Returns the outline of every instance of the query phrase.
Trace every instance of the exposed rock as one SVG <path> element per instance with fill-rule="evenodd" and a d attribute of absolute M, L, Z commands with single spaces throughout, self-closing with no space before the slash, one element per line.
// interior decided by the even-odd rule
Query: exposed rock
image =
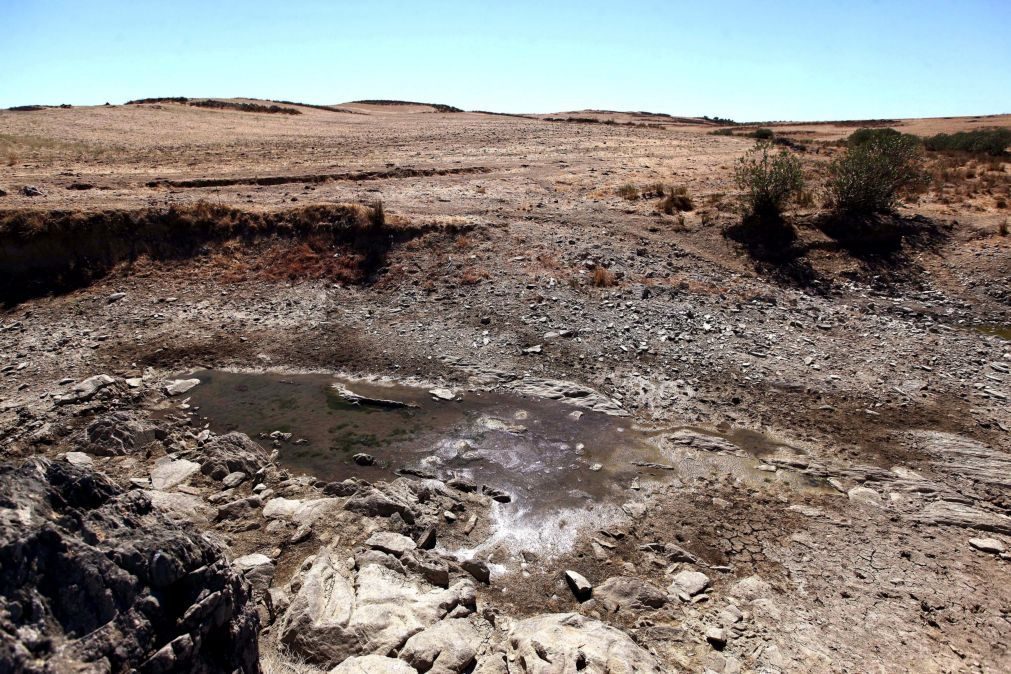
<path fill-rule="evenodd" d="M 285 519 L 300 525 L 313 523 L 323 514 L 337 507 L 339 501 L 334 498 L 323 498 L 304 501 L 295 499 L 288 499 L 279 497 L 268 500 L 263 509 L 264 518 Z"/>
<path fill-rule="evenodd" d="M 365 453 L 356 453 L 352 458 L 355 463 L 360 466 L 370 466 L 375 465 L 376 461 L 375 457 L 369 454 Z"/>
<path fill-rule="evenodd" d="M 403 535 L 391 532 L 375 532 L 365 541 L 365 545 L 374 549 L 399 557 L 405 552 L 416 549 L 416 545 L 413 540 Z"/>
<path fill-rule="evenodd" d="M 147 490 L 143 493 L 150 498 L 153 506 L 174 521 L 181 521 L 201 523 L 210 521 L 213 511 L 202 499 L 196 496 L 175 491 L 171 492 L 152 490 Z"/>
<path fill-rule="evenodd" d="M 56 398 L 56 403 L 60 405 L 73 404 L 89 401 L 101 390 L 115 383 L 115 379 L 108 375 L 100 374 L 88 378 L 74 385 L 71 391 L 63 395 Z"/>
<path fill-rule="evenodd" d="M 94 466 L 94 459 L 88 454 L 81 452 L 67 452 L 64 456 L 64 460 L 73 465 L 84 468 L 88 468 Z"/>
<path fill-rule="evenodd" d="M 583 576 L 577 572 L 572 570 L 566 570 L 564 575 L 567 583 L 577 600 L 581 601 L 585 601 L 589 599 L 593 593 L 593 585 Z"/>
<path fill-rule="evenodd" d="M 414 507 L 416 500 L 411 492 L 402 485 L 398 486 L 399 479 L 381 487 L 375 486 L 366 486 L 361 489 L 345 503 L 345 509 L 370 516 L 376 516 L 389 517 L 396 513 L 400 515 L 406 522 L 411 523 L 415 521 Z"/>
<path fill-rule="evenodd" d="M 340 482 L 331 482 L 325 485 L 322 490 L 325 495 L 339 497 L 346 497 L 352 495 L 358 491 L 360 487 L 358 483 L 348 480 Z"/>
<path fill-rule="evenodd" d="M 676 575 L 669 589 L 671 593 L 680 596 L 692 597 L 705 591 L 710 586 L 710 579 L 705 574 L 695 571 L 682 571 Z"/>
<path fill-rule="evenodd" d="M 461 562 L 461 567 L 477 580 L 485 584 L 490 583 L 490 570 L 488 564 L 483 561 L 475 559 L 469 559 Z"/>
<path fill-rule="evenodd" d="M 880 507 L 882 503 L 881 495 L 876 491 L 866 487 L 859 486 L 850 489 L 847 493 L 850 500 L 874 506 Z"/>
<path fill-rule="evenodd" d="M 341 384 L 333 384 L 332 387 L 343 400 L 355 405 L 364 405 L 395 409 L 400 408 L 415 408 L 418 406 L 411 403 L 400 401 L 366 396 L 355 393 L 345 386 Z"/>
<path fill-rule="evenodd" d="M 411 637 L 400 651 L 399 657 L 411 665 L 415 670 L 432 674 L 454 674 L 466 671 L 474 661 L 481 639 L 476 629 L 465 620 L 459 619 L 446 619 Z"/>
<path fill-rule="evenodd" d="M 511 384 L 511 388 L 518 393 L 525 395 L 558 400 L 581 407 L 618 416 L 628 416 L 627 412 L 616 402 L 594 390 L 571 382 L 547 379 L 525 378 Z"/>
<path fill-rule="evenodd" d="M 85 449 L 90 453 L 102 456 L 120 456 L 128 454 L 156 440 L 155 427 L 140 420 L 132 412 L 116 411 L 105 415 L 91 422 L 84 431 L 82 443 Z"/>
<path fill-rule="evenodd" d="M 269 452 L 242 432 L 232 432 L 227 434 L 214 437 L 201 448 L 187 453 L 187 457 L 200 463 L 202 473 L 216 480 L 222 480 L 230 474 L 236 472 L 252 475 L 270 462 Z"/>
<path fill-rule="evenodd" d="M 705 635 L 706 639 L 712 646 L 718 650 L 722 650 L 727 645 L 727 638 L 726 631 L 722 628 L 716 627 L 712 627 L 707 630 Z"/>
<path fill-rule="evenodd" d="M 601 585 L 594 589 L 594 597 L 608 612 L 617 612 L 623 610 L 637 610 L 662 608 L 667 601 L 667 595 L 660 589 L 636 577 L 616 576 L 607 579 Z"/>
<path fill-rule="evenodd" d="M 226 488 L 233 488 L 238 486 L 246 480 L 248 476 L 243 471 L 236 471 L 228 474 L 226 477 L 222 479 L 222 485 Z"/>
<path fill-rule="evenodd" d="M 642 674 L 659 674 L 663 671 L 655 658 L 623 632 L 601 622 L 573 613 L 538 616 L 521 621 L 514 626 L 509 635 L 506 646 L 509 674 L 566 674 L 579 671 L 588 674 L 607 674 L 619 672 Z"/>
<path fill-rule="evenodd" d="M 1002 542 L 993 538 L 973 538 L 969 540 L 969 545 L 973 548 L 991 554 L 1000 554 L 1004 553 L 1006 548 Z"/>
<path fill-rule="evenodd" d="M 186 481 L 201 469 L 199 464 L 183 459 L 177 459 L 171 456 L 166 456 L 156 461 L 151 472 L 151 486 L 156 490 L 166 491 Z"/>
<path fill-rule="evenodd" d="M 435 527 L 429 527 L 422 532 L 416 540 L 416 545 L 418 549 L 428 550 L 434 548 L 437 543 L 437 531 Z"/>
<path fill-rule="evenodd" d="M 248 586 L 223 558 L 220 551 L 200 535 L 163 517 L 141 491 L 123 492 L 103 476 L 62 462 L 31 461 L 20 467 L 0 465 L 0 600 L 0 671 L 25 672 L 115 671 L 258 672 L 257 617 L 249 598 Z"/>
<path fill-rule="evenodd" d="M 306 575 L 280 626 L 280 640 L 297 655 L 324 666 L 334 666 L 350 656 L 369 654 L 385 654 L 403 647 L 410 637 L 437 623 L 459 606 L 473 611 L 475 599 L 473 583 L 461 581 L 446 589 L 436 588 L 422 581 L 406 577 L 380 564 L 370 563 L 354 572 L 324 549 L 320 551 Z"/>
<path fill-rule="evenodd" d="M 947 501 L 937 501 L 928 504 L 916 517 L 918 521 L 928 524 L 934 525 L 955 526 L 1011 535 L 1011 517 L 978 509 L 964 504 Z"/>
<path fill-rule="evenodd" d="M 172 380 L 165 383 L 165 393 L 169 396 L 178 396 L 186 393 L 201 383 L 199 379 L 193 378 L 189 379 Z"/>
<path fill-rule="evenodd" d="M 255 590 L 262 595 L 266 593 L 274 574 L 275 566 L 271 559 L 262 553 L 253 553 L 235 559 L 232 563 L 250 583 Z"/>
<path fill-rule="evenodd" d="M 357 657 L 349 658 L 329 671 L 329 674 L 417 674 L 417 670 L 403 661 L 380 655 L 368 655 Z"/>
<path fill-rule="evenodd" d="M 33 185 L 27 185 L 22 187 L 20 191 L 23 196 L 31 197 L 44 196 L 44 193 L 37 187 Z"/>

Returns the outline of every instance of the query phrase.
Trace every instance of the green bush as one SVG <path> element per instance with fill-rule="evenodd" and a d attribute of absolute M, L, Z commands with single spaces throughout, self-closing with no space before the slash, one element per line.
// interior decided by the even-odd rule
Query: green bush
<path fill-rule="evenodd" d="M 774 218 L 778 217 L 786 203 L 803 189 L 804 179 L 800 161 L 785 150 L 773 154 L 771 143 L 761 142 L 738 161 L 735 171 L 735 177 L 738 187 L 744 191 L 743 200 L 747 215 L 763 218 Z"/>
<path fill-rule="evenodd" d="M 774 138 L 774 133 L 771 129 L 763 127 L 758 128 L 750 135 L 754 138 L 761 140 L 770 140 Z"/>
<path fill-rule="evenodd" d="M 861 128 L 854 132 L 848 137 L 847 141 L 848 147 L 854 147 L 861 146 L 879 139 L 884 139 L 905 138 L 907 143 L 915 144 L 919 144 L 921 140 L 917 137 L 909 134 L 903 134 L 892 128 Z"/>
<path fill-rule="evenodd" d="M 897 133 L 892 134 L 884 133 L 874 134 L 863 143 L 851 145 L 842 156 L 832 162 L 829 169 L 830 175 L 828 190 L 837 211 L 850 214 L 867 215 L 892 211 L 897 203 L 899 190 L 919 185 L 926 179 L 922 167 L 922 151 L 917 138 Z"/>
<path fill-rule="evenodd" d="M 1003 155 L 1011 143 L 1011 128 L 991 128 L 951 134 L 942 133 L 924 139 L 925 146 L 928 150 L 937 151 L 957 151 L 995 156 Z"/>

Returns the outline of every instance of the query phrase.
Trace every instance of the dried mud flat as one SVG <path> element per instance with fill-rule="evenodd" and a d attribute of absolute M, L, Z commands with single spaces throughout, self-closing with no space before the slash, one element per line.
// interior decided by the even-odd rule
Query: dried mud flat
<path fill-rule="evenodd" d="M 734 222 L 732 164 L 754 141 L 709 135 L 707 125 L 620 126 L 470 113 L 436 113 L 425 107 L 347 105 L 355 114 L 304 108 L 301 115 L 263 115 L 162 104 L 0 113 L 0 132 L 20 156 L 0 169 L 0 208 L 28 229 L 2 233 L 8 265 L 30 232 L 43 232 L 38 254 L 61 293 L 19 297 L 0 314 L 0 442 L 3 448 L 1 663 L 12 670 L 256 671 L 256 651 L 264 671 L 544 672 L 1007 671 L 1011 666 L 1011 404 L 1011 240 L 996 233 L 1007 214 L 984 192 L 954 204 L 927 194 L 901 213 L 918 231 L 887 259 L 850 252 L 819 230 L 813 210 L 793 212 L 800 238 L 791 256 L 760 259 L 722 234 Z M 557 482 L 572 494 L 580 472 L 614 475 L 607 491 L 518 527 L 525 493 L 446 463 L 358 466 L 353 480 L 326 481 L 292 467 L 301 436 L 298 424 L 248 439 L 205 420 L 188 373 L 208 369 L 341 378 L 364 391 L 415 385 L 429 405 L 464 405 L 483 396 L 509 395 L 521 401 L 484 430 L 529 438 L 546 397 L 578 413 L 551 427 L 550 438 L 575 453 L 580 424 L 601 415 L 651 438 L 654 454 L 575 455 Z M 138 223 L 143 246 L 72 258 L 83 212 L 103 221 Z M 617 186 L 658 182 L 687 186 L 697 205 L 683 219 L 657 214 L 655 200 L 621 200 Z M 200 240 L 175 241 L 153 214 L 170 213 Z M 909 120 L 933 132 L 1003 120 Z M 801 158 L 817 174 L 834 148 L 815 144 Z M 480 466 L 491 450 L 474 441 L 475 456 L 453 455 L 464 466 Z M 101 606 L 93 616 L 70 610 L 65 595 Z M 377 199 L 383 200 L 386 225 L 368 229 Z M 592 284 L 597 267 L 609 269 L 614 286 Z M 796 128 L 831 139 L 842 127 Z M 325 231 L 305 224 L 306 212 L 328 220 Z"/>

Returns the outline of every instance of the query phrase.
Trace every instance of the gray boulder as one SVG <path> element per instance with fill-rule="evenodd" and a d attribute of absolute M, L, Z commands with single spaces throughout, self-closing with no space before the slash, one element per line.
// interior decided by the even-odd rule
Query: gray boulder
<path fill-rule="evenodd" d="M 408 663 L 417 671 L 432 674 L 456 674 L 466 671 L 474 662 L 478 646 L 481 644 L 481 637 L 473 626 L 464 619 L 451 619 L 442 621 L 412 636 L 400 651 L 399 657 Z"/>
<path fill-rule="evenodd" d="M 37 673 L 111 671 L 223 673 L 227 672 L 258 673 L 258 618 L 250 598 L 250 588 L 212 543 L 185 525 L 174 523 L 154 508 L 149 498 L 140 491 L 125 492 L 102 475 L 67 463 L 32 460 L 22 465 L 0 464 L 0 612 L 0 671 Z"/>
<path fill-rule="evenodd" d="M 663 607 L 667 601 L 667 595 L 660 589 L 638 578 L 621 576 L 616 576 L 608 579 L 594 590 L 594 596 L 597 600 L 607 611 L 612 613 L 624 610 L 636 610 L 657 609 Z"/>
<path fill-rule="evenodd" d="M 405 576 L 396 570 L 399 561 L 390 568 L 374 560 L 372 555 L 360 557 L 362 567 L 354 571 L 342 560 L 335 559 L 327 549 L 321 549 L 303 580 L 302 584 L 280 624 L 280 641 L 293 653 L 315 664 L 333 667 L 350 657 L 370 654 L 387 655 L 400 650 L 411 637 L 436 624 L 457 608 L 473 611 L 475 604 L 475 587 L 468 581 L 459 581 L 447 589 L 437 588 L 421 580 Z"/>
<path fill-rule="evenodd" d="M 517 623 L 510 632 L 506 645 L 506 656 L 509 674 L 567 674 L 578 671 L 588 674 L 660 674 L 664 671 L 650 653 L 636 644 L 627 634 L 601 622 L 573 613 L 536 616 Z"/>
<path fill-rule="evenodd" d="M 201 472 L 216 480 L 222 480 L 230 474 L 237 472 L 253 475 L 270 462 L 269 452 L 246 435 L 238 432 L 232 432 L 224 435 L 216 436 L 201 448 L 187 453 L 187 458 L 201 463 Z"/>
<path fill-rule="evenodd" d="M 90 423 L 84 430 L 82 440 L 83 449 L 92 454 L 103 456 L 120 456 L 129 454 L 147 445 L 156 439 L 155 426 L 138 419 L 132 412 L 118 411 L 102 416 Z"/>

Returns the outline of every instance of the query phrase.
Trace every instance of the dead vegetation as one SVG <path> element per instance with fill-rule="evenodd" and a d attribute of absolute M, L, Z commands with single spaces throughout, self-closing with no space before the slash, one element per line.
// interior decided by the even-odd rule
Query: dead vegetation
<path fill-rule="evenodd" d="M 592 284 L 594 287 L 605 288 L 612 287 L 617 285 L 617 280 L 613 272 L 602 266 L 599 265 L 594 268 L 592 276 Z"/>

